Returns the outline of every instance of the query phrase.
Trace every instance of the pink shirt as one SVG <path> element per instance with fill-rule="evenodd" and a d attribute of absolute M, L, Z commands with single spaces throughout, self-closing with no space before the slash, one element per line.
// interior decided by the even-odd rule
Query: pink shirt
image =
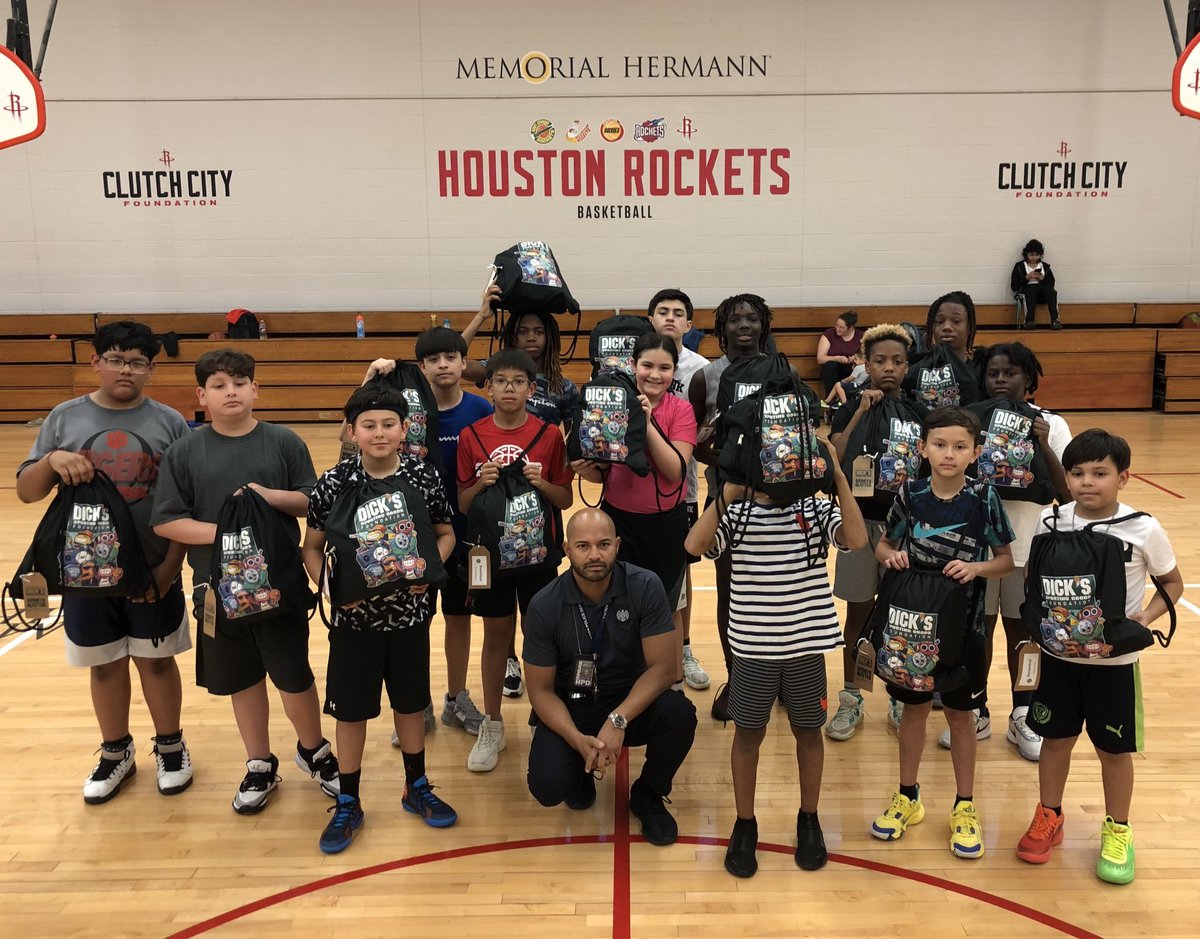
<path fill-rule="evenodd" d="M 642 479 L 623 465 L 614 465 L 610 471 L 604 493 L 605 500 L 617 508 L 631 513 L 654 514 L 674 507 L 686 498 L 686 472 L 683 486 L 659 474 L 651 456 L 650 461 L 651 473 Z M 653 417 L 667 440 L 695 445 L 697 436 L 695 417 L 690 404 L 670 394 L 665 394 L 653 410 Z M 657 493 L 669 493 L 678 488 L 672 495 L 657 495 Z"/>

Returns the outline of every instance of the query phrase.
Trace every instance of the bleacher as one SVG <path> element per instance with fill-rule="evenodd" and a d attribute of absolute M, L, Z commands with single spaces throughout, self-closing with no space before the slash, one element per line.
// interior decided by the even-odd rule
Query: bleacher
<path fill-rule="evenodd" d="M 147 321 L 161 334 L 172 330 L 180 336 L 178 357 L 160 355 L 147 394 L 184 412 L 189 419 L 202 419 L 196 404 L 193 362 L 207 350 L 241 344 L 257 358 L 260 393 L 257 412 L 268 420 L 302 422 L 338 420 L 340 408 L 373 357 L 412 358 L 416 334 L 447 319 L 456 331 L 465 328 L 474 312 L 368 311 L 258 313 L 267 328 L 269 339 L 209 341 L 208 334 L 225 331 L 225 313 L 41 314 L 0 316 L 0 379 L 6 392 L 0 400 L 0 422 L 22 422 L 43 416 L 59 401 L 94 389 L 90 337 L 98 325 L 125 318 Z M 1177 328 L 1180 318 L 1200 304 L 1129 303 L 1069 304 L 1061 312 L 1066 329 L 1050 332 L 1041 307 L 1037 331 L 1017 331 L 1012 304 L 979 305 L 977 345 L 1019 340 L 1033 348 L 1046 368 L 1036 402 L 1055 410 L 1146 409 L 1155 406 L 1169 412 L 1200 410 L 1200 331 Z M 787 354 L 814 389 L 820 387 L 815 354 L 819 336 L 847 307 L 788 307 L 775 309 L 773 329 L 779 349 Z M 561 317 L 564 349 L 577 337 L 575 357 L 565 367 L 566 375 L 581 384 L 590 372 L 586 357 L 588 331 L 613 310 L 587 310 L 579 318 Z M 856 306 L 861 326 L 907 321 L 923 326 L 927 307 L 910 305 Z M 721 354 L 711 330 L 712 310 L 696 310 L 695 322 L 709 329 L 699 351 L 710 358 Z M 471 348 L 472 357 L 487 357 L 489 337 L 480 334 Z M 367 338 L 355 339 L 355 319 L 362 312 Z"/>

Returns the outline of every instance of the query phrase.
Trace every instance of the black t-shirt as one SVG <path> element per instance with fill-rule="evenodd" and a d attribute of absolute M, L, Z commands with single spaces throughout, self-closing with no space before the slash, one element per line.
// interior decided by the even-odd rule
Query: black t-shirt
<path fill-rule="evenodd" d="M 564 698 L 573 686 L 574 665 L 578 654 L 589 654 L 594 651 L 587 627 L 594 637 L 600 631 L 601 613 L 606 609 L 602 641 L 595 650 L 599 654 L 597 681 L 600 695 L 625 695 L 647 668 L 642 647 L 642 639 L 670 632 L 674 627 L 665 591 L 659 578 L 648 570 L 618 561 L 614 567 L 610 586 L 597 605 L 582 595 L 570 570 L 559 576 L 533 598 L 523 621 L 524 638 L 523 657 L 528 664 L 539 667 L 556 667 L 555 691 Z"/>

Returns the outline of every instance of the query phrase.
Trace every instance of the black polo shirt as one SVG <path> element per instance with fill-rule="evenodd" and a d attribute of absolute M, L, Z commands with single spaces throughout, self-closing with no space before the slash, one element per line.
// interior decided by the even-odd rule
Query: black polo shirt
<path fill-rule="evenodd" d="M 595 651 L 599 653 L 597 681 L 601 695 L 625 694 L 647 668 L 642 647 L 643 638 L 671 632 L 674 628 L 665 590 L 656 574 L 619 560 L 614 567 L 610 585 L 599 603 L 593 603 L 581 593 L 570 570 L 560 575 L 532 599 L 523 621 L 524 640 L 523 657 L 531 666 L 556 667 L 555 691 L 564 698 L 572 689 L 574 664 L 578 654 L 592 654 L 593 647 L 581 615 L 585 617 L 593 635 L 597 635 L 601 614 L 607 605 L 602 641 Z"/>

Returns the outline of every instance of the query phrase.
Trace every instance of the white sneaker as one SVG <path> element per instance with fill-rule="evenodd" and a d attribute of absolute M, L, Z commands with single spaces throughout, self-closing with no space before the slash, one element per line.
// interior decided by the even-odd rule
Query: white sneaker
<path fill-rule="evenodd" d="M 472 772 L 489 772 L 497 766 L 499 753 L 505 749 L 505 737 L 504 724 L 485 715 L 480 725 L 477 738 L 468 756 L 467 767 Z"/>
<path fill-rule="evenodd" d="M 991 737 L 992 733 L 990 716 L 983 716 L 978 708 L 972 711 L 975 718 L 976 726 L 976 738 L 981 741 Z M 938 739 L 939 745 L 946 749 L 951 749 L 951 730 L 948 728 L 941 733 Z"/>
<path fill-rule="evenodd" d="M 1024 759 L 1035 762 L 1039 761 L 1042 744 L 1042 737 L 1028 727 L 1026 722 L 1028 707 L 1017 707 L 1009 717 L 1006 739 L 1017 746 L 1019 753 Z"/>
<path fill-rule="evenodd" d="M 153 751 L 156 763 L 157 783 L 159 792 L 164 795 L 173 795 L 183 792 L 192 785 L 193 771 L 189 752 L 181 732 L 178 741 L 166 742 L 156 736 Z"/>
<path fill-rule="evenodd" d="M 694 655 L 690 644 L 685 644 L 683 650 L 683 669 L 685 682 L 690 687 L 697 690 L 703 690 L 709 688 L 711 682 L 709 674 L 705 671 Z"/>
<path fill-rule="evenodd" d="M 862 695 L 855 691 L 841 690 L 839 694 L 839 703 L 838 710 L 825 729 L 826 735 L 832 739 L 841 741 L 850 739 L 856 732 L 858 726 L 863 719 L 863 712 L 864 703 Z"/>
<path fill-rule="evenodd" d="M 324 740 L 321 746 L 315 751 L 311 761 L 307 760 L 300 751 L 298 743 L 295 759 L 296 765 L 318 783 L 323 792 L 330 797 L 336 799 L 340 793 L 340 782 L 339 765 L 328 740 Z"/>
<path fill-rule="evenodd" d="M 521 670 L 520 659 L 513 657 L 508 657 L 506 663 L 506 670 L 502 692 L 505 697 L 519 697 L 523 694 L 524 686 Z"/>
<path fill-rule="evenodd" d="M 279 762 L 272 753 L 267 761 L 255 759 L 247 761 L 246 766 L 247 771 L 232 802 L 232 807 L 237 814 L 248 815 L 256 814 L 266 807 L 269 795 L 278 785 L 280 781 L 278 774 Z"/>
<path fill-rule="evenodd" d="M 904 703 L 894 698 L 889 698 L 888 720 L 890 725 L 898 731 L 903 717 Z"/>
<path fill-rule="evenodd" d="M 119 792 L 125 781 L 136 775 L 135 752 L 134 744 L 132 739 L 122 751 L 112 751 L 101 749 L 101 758 L 85 782 L 83 788 L 84 801 L 88 804 L 101 804 L 107 802 Z"/>

